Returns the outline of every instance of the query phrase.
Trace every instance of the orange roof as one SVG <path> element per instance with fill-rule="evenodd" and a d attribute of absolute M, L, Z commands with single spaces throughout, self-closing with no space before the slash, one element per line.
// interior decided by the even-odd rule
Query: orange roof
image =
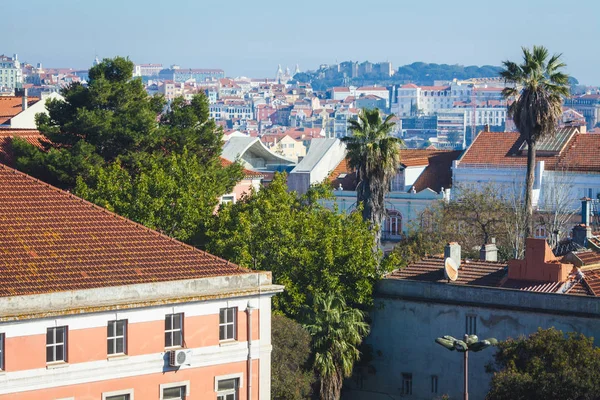
<path fill-rule="evenodd" d="M 526 151 L 519 151 L 522 141 L 518 132 L 487 132 L 483 131 L 477 137 L 460 160 L 460 164 L 479 164 L 505 166 L 526 166 L 527 160 Z M 538 154 L 537 159 L 545 162 L 545 168 L 549 170 L 563 169 L 573 171 L 600 172 L 600 135 L 585 133 L 575 133 L 558 155 Z"/>
<path fill-rule="evenodd" d="M 0 165 L 0 241 L 2 248 L 0 255 L 0 297 L 16 296 L 146 283 L 161 281 L 170 281 L 247 273 L 244 269 L 227 261 L 177 241 L 133 222 L 8 167 Z"/>
<path fill-rule="evenodd" d="M 5 123 L 13 117 L 22 112 L 22 104 L 23 98 L 19 96 L 0 96 L 0 125 Z M 28 100 L 28 106 L 35 104 L 40 98 L 30 97 Z"/>
<path fill-rule="evenodd" d="M 16 137 L 24 140 L 37 147 L 42 148 L 42 143 L 47 140 L 38 130 L 32 129 L 18 129 L 0 128 L 0 164 L 5 164 L 13 167 L 14 157 L 12 146 L 12 140 Z"/>

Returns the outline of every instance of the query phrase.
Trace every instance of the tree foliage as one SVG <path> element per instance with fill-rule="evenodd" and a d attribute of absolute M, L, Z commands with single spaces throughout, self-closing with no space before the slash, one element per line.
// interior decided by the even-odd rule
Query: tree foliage
<path fill-rule="evenodd" d="M 311 348 L 311 336 L 300 324 L 282 315 L 276 314 L 272 316 L 272 343 L 273 347 L 271 377 L 271 395 L 274 400 L 299 400 L 308 398 L 312 390 L 312 384 L 315 378 L 310 364 Z"/>
<path fill-rule="evenodd" d="M 78 195 L 144 225 L 193 244 L 201 245 L 203 228 L 217 206 L 219 197 L 230 191 L 237 181 L 243 177 L 240 164 L 222 167 L 220 159 L 222 132 L 209 117 L 208 100 L 202 93 L 187 101 L 179 97 L 168 105 L 162 96 L 149 97 L 140 79 L 132 77 L 133 62 L 121 57 L 104 60 L 90 69 L 88 86 L 76 82 L 62 90 L 63 100 L 50 100 L 47 105 L 48 114 L 37 114 L 38 128 L 47 139 L 43 151 L 23 141 L 15 140 L 14 145 L 17 168 L 52 184 L 74 191 Z"/>
<path fill-rule="evenodd" d="M 504 68 L 499 74 L 507 83 L 512 84 L 503 90 L 503 95 L 509 99 L 514 99 L 508 110 L 523 140 L 527 143 L 528 151 L 525 202 L 526 206 L 526 216 L 525 233 L 526 237 L 530 237 L 534 231 L 533 210 L 533 186 L 536 157 L 536 145 L 539 140 L 554 134 L 561 117 L 563 97 L 569 96 L 569 76 L 560 70 L 567 65 L 560 60 L 561 54 L 555 54 L 550 57 L 548 50 L 542 46 L 533 46 L 533 49 L 523 48 L 523 61 L 521 65 L 511 61 L 503 61 Z"/>
<path fill-rule="evenodd" d="M 393 114 L 382 120 L 379 109 L 368 110 L 363 109 L 360 114 L 358 120 L 350 120 L 349 125 L 352 135 L 341 139 L 347 144 L 349 167 L 356 171 L 357 181 L 357 204 L 362 205 L 362 213 L 364 220 L 369 222 L 376 235 L 376 246 L 380 246 L 381 224 L 386 214 L 385 197 L 389 191 L 392 179 L 396 176 L 400 162 L 400 148 L 403 143 L 401 139 L 391 136 L 391 131 L 394 125 L 392 121 Z"/>
<path fill-rule="evenodd" d="M 286 290 L 274 300 L 274 307 L 292 318 L 297 318 L 302 308 L 311 295 L 338 291 L 350 305 L 368 307 L 372 302 L 373 284 L 379 276 L 377 272 L 377 261 L 372 252 L 373 235 L 359 213 L 341 214 L 327 209 L 317 202 L 325 193 L 311 190 L 308 195 L 300 197 L 294 192 L 288 192 L 285 175 L 277 173 L 269 186 L 235 204 L 223 207 L 215 218 L 208 231 L 207 250 L 247 268 L 272 271 L 274 283 L 286 285 Z"/>
<path fill-rule="evenodd" d="M 314 367 L 320 378 L 320 400 L 338 400 L 340 397 L 343 380 L 351 375 L 354 364 L 361 357 L 358 347 L 369 331 L 369 326 L 364 320 L 365 315 L 362 311 L 348 306 L 340 293 L 330 292 L 323 294 L 317 294 L 314 298 L 307 322 L 305 326 L 313 337 Z"/>
<path fill-rule="evenodd" d="M 593 339 L 578 333 L 569 333 L 565 336 L 562 331 L 553 328 L 545 330 L 542 329 L 526 338 L 512 339 L 499 343 L 497 352 L 494 357 L 494 363 L 487 368 L 493 374 L 490 391 L 487 396 L 486 400 L 535 400 L 550 399 L 573 400 L 590 400 L 600 398 L 600 349 L 594 346 Z"/>

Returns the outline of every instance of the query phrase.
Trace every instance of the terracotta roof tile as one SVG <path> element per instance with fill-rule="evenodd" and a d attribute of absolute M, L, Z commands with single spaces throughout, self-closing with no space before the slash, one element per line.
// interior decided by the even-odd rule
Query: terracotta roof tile
<path fill-rule="evenodd" d="M 23 98 L 19 96 L 0 96 L 0 124 L 4 124 L 13 117 L 22 112 L 22 104 Z M 29 97 L 28 101 L 28 105 L 30 106 L 36 103 L 40 99 L 33 97 Z"/>
<path fill-rule="evenodd" d="M 0 165 L 0 281 L 0 297 L 115 286 L 163 281 L 181 280 L 223 275 L 241 274 L 248 271 L 229 262 L 184 244 L 119 216 L 8 167 Z"/>
<path fill-rule="evenodd" d="M 506 263 L 477 261 L 462 262 L 458 271 L 458 278 L 453 284 L 485 286 L 498 287 L 502 280 L 506 274 Z M 411 264 L 405 268 L 395 271 L 386 277 L 390 279 L 401 279 L 422 281 L 446 283 L 447 281 L 444 277 L 443 269 L 444 265 L 444 258 L 440 257 L 426 257 L 419 261 Z"/>

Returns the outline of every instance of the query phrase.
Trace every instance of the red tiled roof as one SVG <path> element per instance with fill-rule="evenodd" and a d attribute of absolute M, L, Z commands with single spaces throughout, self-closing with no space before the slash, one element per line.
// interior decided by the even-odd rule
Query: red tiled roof
<path fill-rule="evenodd" d="M 480 261 L 476 261 L 462 262 L 458 271 L 458 279 L 452 283 L 457 284 L 498 287 L 500 283 L 506 274 L 506 263 Z M 444 278 L 443 266 L 444 268 L 444 258 L 440 257 L 427 257 L 419 261 L 411 264 L 405 268 L 393 272 L 386 277 L 392 279 L 401 279 L 444 283 L 448 281 Z"/>
<path fill-rule="evenodd" d="M 0 165 L 0 242 L 2 246 L 0 253 L 0 297 L 25 295 L 165 281 L 192 279 L 214 276 L 241 274 L 248 271 L 227 261 L 186 245 L 110 212 L 8 167 Z"/>
<path fill-rule="evenodd" d="M 32 129 L 6 129 L 0 128 L 0 164 L 12 166 L 14 165 L 14 156 L 12 146 L 12 140 L 16 137 L 24 140 L 37 147 L 42 148 L 42 144 L 46 139 L 38 130 Z"/>
<path fill-rule="evenodd" d="M 563 282 L 538 282 L 523 280 L 509 279 L 500 286 L 504 288 L 516 289 L 526 291 L 538 292 L 545 293 L 555 293 L 563 284 Z"/>
<path fill-rule="evenodd" d="M 460 164 L 479 164 L 505 166 L 526 166 L 527 160 L 526 151 L 519 151 L 522 141 L 517 132 L 485 132 L 479 134 L 460 160 Z M 570 171 L 600 172 L 600 135 L 585 133 L 575 133 L 558 155 L 538 154 L 537 159 L 545 161 L 545 168 L 549 170 L 564 169 Z"/>
<path fill-rule="evenodd" d="M 19 96 L 0 96 L 0 124 L 4 124 L 13 117 L 22 112 L 22 104 L 23 98 Z M 28 100 L 28 106 L 35 104 L 40 98 L 30 97 Z"/>

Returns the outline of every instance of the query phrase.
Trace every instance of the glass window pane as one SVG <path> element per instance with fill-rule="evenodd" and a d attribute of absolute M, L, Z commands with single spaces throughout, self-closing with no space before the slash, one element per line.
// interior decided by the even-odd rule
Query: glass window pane
<path fill-rule="evenodd" d="M 113 354 L 114 350 L 113 341 L 113 339 L 109 339 L 107 342 L 107 354 Z"/>
<path fill-rule="evenodd" d="M 182 315 L 180 314 L 175 314 L 173 317 L 173 321 L 174 329 L 181 329 L 181 319 Z"/>
<path fill-rule="evenodd" d="M 228 318 L 228 322 L 233 322 L 234 318 L 234 313 L 235 309 L 234 308 L 230 308 L 227 310 Z"/>
<path fill-rule="evenodd" d="M 114 321 L 109 321 L 107 327 L 107 337 L 113 337 L 114 335 Z"/>
<path fill-rule="evenodd" d="M 116 326 L 116 332 L 117 336 L 123 336 L 124 332 L 124 329 L 125 321 L 123 320 L 119 321 L 117 321 Z"/>
<path fill-rule="evenodd" d="M 54 361 L 54 347 L 50 346 L 51 347 L 46 347 L 46 360 L 47 362 L 51 362 Z"/>
<path fill-rule="evenodd" d="M 226 338 L 225 333 L 225 326 L 220 326 L 219 329 L 219 336 L 220 340 L 224 340 Z"/>
<path fill-rule="evenodd" d="M 120 338 L 116 339 L 116 353 L 124 353 L 124 340 L 123 338 Z"/>
<path fill-rule="evenodd" d="M 182 344 L 182 339 L 181 341 L 182 336 L 180 331 L 173 333 L 173 346 L 181 346 Z"/>
<path fill-rule="evenodd" d="M 54 342 L 53 328 L 48 328 L 47 331 L 46 344 L 53 344 Z"/>
<path fill-rule="evenodd" d="M 229 379 L 225 380 L 222 380 L 218 381 L 218 391 L 232 390 L 235 389 L 236 385 L 236 379 Z"/>
<path fill-rule="evenodd" d="M 165 335 L 165 347 L 171 347 L 172 345 L 171 334 L 170 332 L 166 332 Z"/>
<path fill-rule="evenodd" d="M 234 337 L 234 326 L 232 325 L 227 325 L 227 339 L 233 339 Z"/>
<path fill-rule="evenodd" d="M 56 348 L 56 361 L 63 360 L 64 360 L 64 346 L 62 345 L 57 345 Z"/>
<path fill-rule="evenodd" d="M 226 396 L 226 400 L 235 400 L 235 394 L 229 394 Z"/>
<path fill-rule="evenodd" d="M 172 315 L 167 315 L 165 318 L 165 330 L 169 330 L 172 329 Z"/>
<path fill-rule="evenodd" d="M 176 387 L 174 388 L 167 388 L 163 389 L 163 399 L 181 399 L 183 395 L 183 387 Z"/>
<path fill-rule="evenodd" d="M 225 323 L 225 313 L 226 309 L 220 309 L 220 322 L 218 323 L 222 324 Z"/>
<path fill-rule="evenodd" d="M 56 343 L 64 343 L 64 327 L 59 327 L 61 328 L 56 328 Z"/>

